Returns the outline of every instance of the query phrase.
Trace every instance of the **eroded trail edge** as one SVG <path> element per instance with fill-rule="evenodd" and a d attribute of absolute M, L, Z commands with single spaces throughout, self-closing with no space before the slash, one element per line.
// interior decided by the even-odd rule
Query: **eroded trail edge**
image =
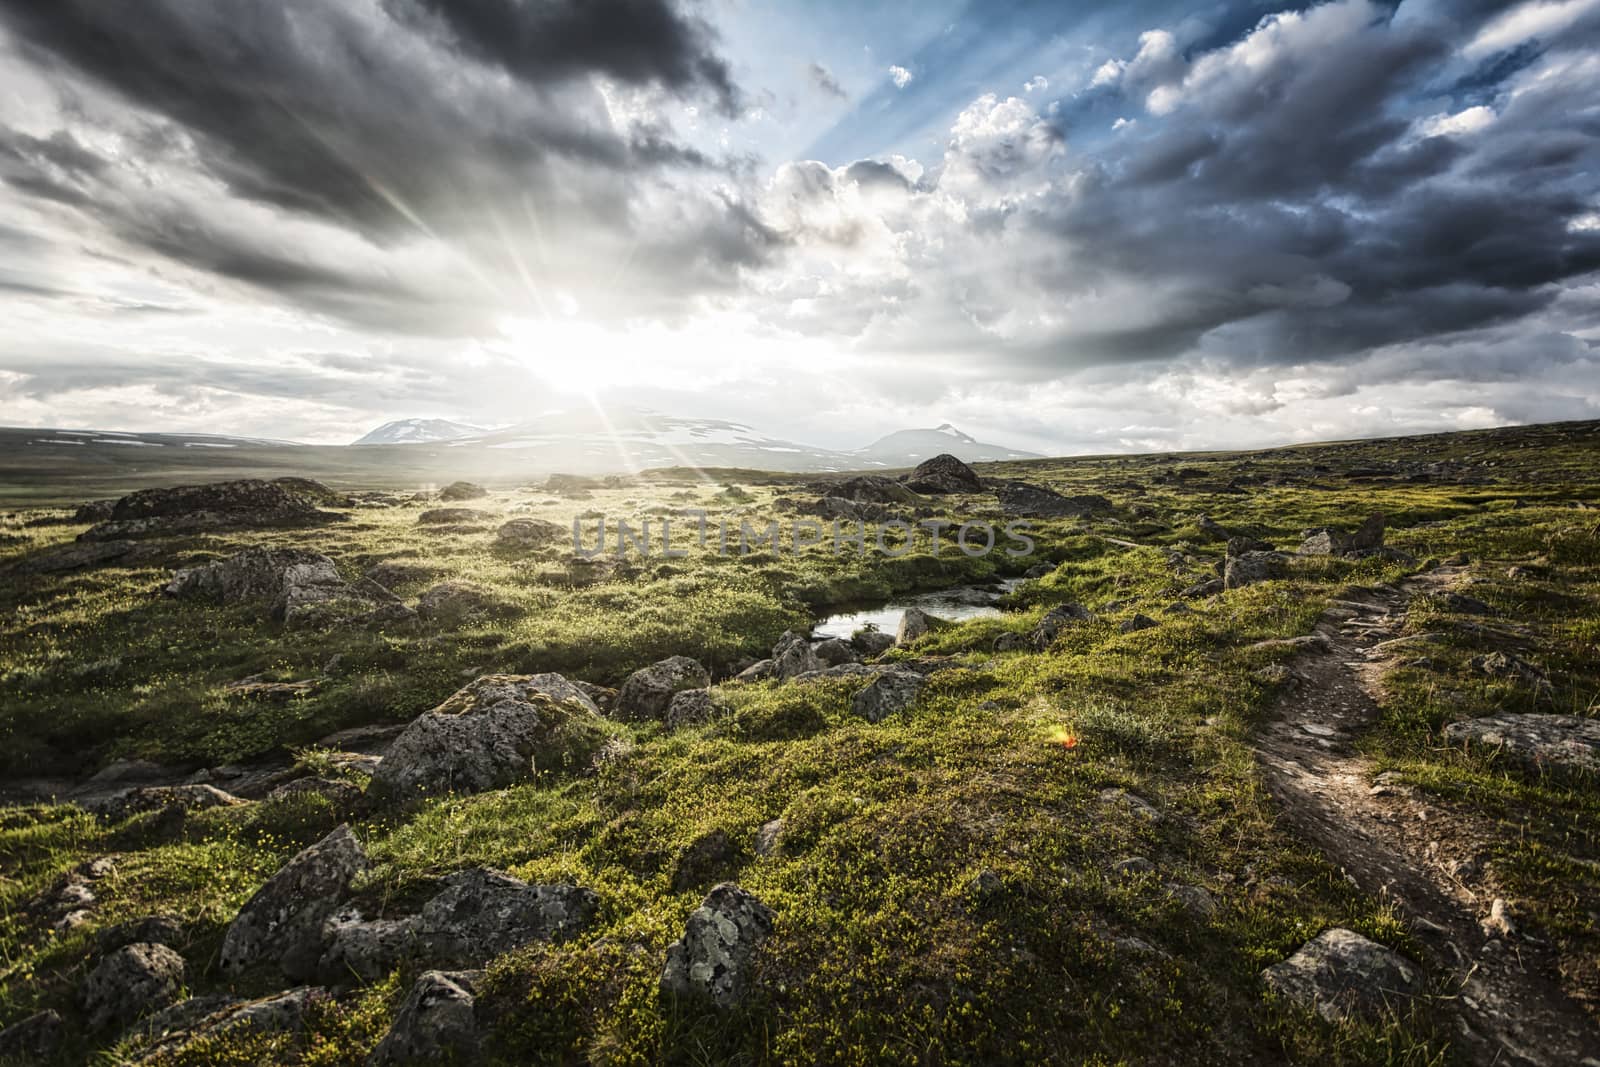
<path fill-rule="evenodd" d="M 1600 1064 L 1600 1038 L 1592 1021 L 1559 987 L 1556 957 L 1550 946 L 1517 930 L 1500 911 L 1477 856 L 1504 829 L 1486 818 L 1463 812 L 1402 785 L 1374 779 L 1372 761 L 1355 750 L 1355 741 L 1377 720 L 1380 678 L 1387 662 L 1419 653 L 1418 637 L 1405 635 L 1406 612 L 1414 598 L 1447 591 L 1463 574 L 1461 568 L 1439 567 L 1394 586 L 1369 588 L 1332 603 L 1309 637 L 1294 640 L 1301 650 L 1290 664 L 1295 677 L 1255 742 L 1266 783 L 1290 826 L 1336 861 L 1361 889 L 1391 900 L 1428 952 L 1433 973 L 1448 976 L 1449 1004 L 1462 1048 L 1475 1063 L 1549 1065 Z"/>

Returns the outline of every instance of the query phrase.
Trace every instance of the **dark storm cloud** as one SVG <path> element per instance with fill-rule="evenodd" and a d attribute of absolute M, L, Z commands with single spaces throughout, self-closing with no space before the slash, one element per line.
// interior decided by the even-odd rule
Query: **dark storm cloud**
<path fill-rule="evenodd" d="M 556 245 L 572 233 L 599 247 L 680 246 L 693 236 L 640 221 L 635 202 L 675 175 L 740 167 L 681 143 L 667 124 L 647 114 L 618 129 L 588 73 L 733 107 L 738 97 L 704 23 L 663 0 L 541 2 L 394 0 L 384 6 L 293 0 L 143 0 L 137 11 L 92 0 L 0 0 L 0 21 L 71 98 L 79 81 L 110 90 L 136 107 L 119 118 L 118 134 L 137 145 L 138 163 L 209 175 L 235 197 L 352 232 L 382 248 L 425 234 L 454 243 L 493 277 L 515 277 L 524 267 L 505 235 L 506 217 L 538 213 L 539 239 Z M 120 236 L 181 262 L 365 324 L 383 321 L 393 299 L 390 329 L 421 320 L 432 333 L 481 325 L 482 314 L 426 313 L 432 294 L 366 273 L 306 263 L 242 231 L 222 242 L 213 226 L 168 218 L 150 219 L 148 207 L 123 195 L 129 185 L 151 184 L 135 169 L 112 174 L 67 132 L 36 139 L 9 130 L 0 139 L 0 176 L 15 189 L 81 209 Z M 689 231 L 709 225 L 722 245 L 745 228 L 739 218 L 717 219 L 724 201 L 702 200 L 678 221 Z M 692 273 L 649 279 L 634 290 L 639 300 L 674 298 L 684 285 L 717 280 Z"/>

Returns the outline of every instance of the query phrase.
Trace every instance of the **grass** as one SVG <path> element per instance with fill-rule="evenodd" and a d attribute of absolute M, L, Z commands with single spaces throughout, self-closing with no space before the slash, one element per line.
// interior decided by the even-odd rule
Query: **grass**
<path fill-rule="evenodd" d="M 532 946 L 490 962 L 483 1001 L 490 1060 L 500 1063 L 1452 1063 L 1451 1033 L 1429 998 L 1398 1017 L 1333 1026 L 1263 993 L 1257 974 L 1333 924 L 1417 954 L 1402 921 L 1285 830 L 1259 782 L 1248 737 L 1275 695 L 1254 673 L 1280 655 L 1250 650 L 1256 640 L 1305 634 L 1329 598 L 1415 569 L 1392 561 L 1299 560 L 1289 577 L 1164 612 L 1180 590 L 1213 575 L 1221 551 L 1194 524 L 1202 512 L 1233 529 L 1292 547 L 1304 528 L 1388 513 L 1393 544 L 1423 559 L 1467 552 L 1498 629 L 1512 622 L 1555 684 L 1545 697 L 1477 675 L 1469 662 L 1496 641 L 1445 610 L 1418 610 L 1412 626 L 1448 631 L 1429 667 L 1399 666 L 1387 677 L 1382 719 L 1362 744 L 1409 783 L 1502 830 L 1486 863 L 1524 925 L 1559 944 L 1574 991 L 1597 990 L 1600 851 L 1594 783 L 1531 775 L 1441 743 L 1445 723 L 1494 710 L 1590 711 L 1597 692 L 1599 563 L 1590 516 L 1570 503 L 1596 500 L 1594 436 L 1535 428 L 1516 438 L 1475 435 L 1246 454 L 1039 461 L 988 470 L 1113 499 L 1112 516 L 1035 523 L 1035 559 L 765 553 L 633 559 L 598 575 L 575 572 L 560 546 L 515 554 L 495 547 L 491 530 L 437 534 L 415 524 L 421 505 L 363 508 L 326 530 L 179 538 L 150 560 L 70 575 L 11 578 L 0 592 L 0 704 L 6 777 L 83 774 L 133 756 L 194 768 L 281 752 L 318 774 L 333 766 L 315 741 L 339 727 L 406 720 L 444 700 L 474 673 L 556 671 L 606 685 L 669 653 L 695 656 L 722 676 L 829 607 L 1020 572 L 1043 558 L 1055 569 L 1012 593 L 1014 612 L 937 628 L 910 655 L 948 657 L 911 710 L 870 725 L 849 712 L 859 680 L 719 685 L 727 716 L 697 727 L 618 726 L 630 746 L 591 775 L 370 813 L 354 823 L 375 864 L 354 889 L 370 915 L 413 907 L 442 875 L 476 864 L 593 887 L 604 903 L 597 928 L 562 946 Z M 190 992 L 268 992 L 271 975 L 223 976 L 215 960 L 226 923 L 262 879 L 342 817 L 317 797 L 103 825 L 70 804 L 0 809 L 0 1025 L 49 1006 L 77 1019 L 73 996 L 98 928 L 160 910 L 186 923 Z M 386 559 L 427 568 L 396 590 L 410 598 L 436 580 L 463 579 L 492 589 L 511 614 L 455 627 L 292 633 L 247 607 L 204 607 L 155 595 L 171 568 L 251 544 L 301 545 L 329 553 L 351 577 Z M 777 930 L 759 955 L 757 992 L 737 1011 L 717 1014 L 658 997 L 661 959 L 710 883 L 673 889 L 681 858 L 719 830 L 737 847 L 707 878 L 734 878 L 775 910 Z M 675 471 L 564 503 L 537 492 L 502 492 L 474 507 L 568 523 L 580 509 L 628 516 L 684 506 L 764 522 L 795 482 L 778 477 L 692 481 Z M 243 1035 L 184 1052 L 169 1063 L 361 1063 L 381 1036 L 412 975 L 400 972 L 319 1010 L 302 1037 Z M 116 858 L 86 928 L 57 934 L 39 903 L 75 865 L 107 853 Z M 1048 651 L 991 653 L 994 638 L 1068 601 L 1111 612 L 1066 630 Z M 0 551 L 17 557 L 74 537 L 61 512 L 31 508 L 0 524 Z M 238 701 L 224 687 L 252 674 L 319 681 L 312 695 L 281 704 Z M 1445 463 L 1441 483 L 1345 477 L 1339 471 L 1378 464 Z M 61 1063 L 103 1055 L 115 1038 L 70 1027 Z M 1209 917 L 1187 910 L 1166 884 L 1204 887 L 1219 905 Z M 1116 788 L 1142 796 L 1161 814 L 1153 823 L 1101 796 Z M 784 825 L 777 850 L 756 856 L 756 831 L 775 818 Z M 1140 610 L 1161 626 L 1124 634 L 1116 624 Z M 1116 863 L 1148 856 L 1157 872 L 1124 877 Z M 1505 577 L 1514 562 L 1540 569 L 1534 579 Z"/>

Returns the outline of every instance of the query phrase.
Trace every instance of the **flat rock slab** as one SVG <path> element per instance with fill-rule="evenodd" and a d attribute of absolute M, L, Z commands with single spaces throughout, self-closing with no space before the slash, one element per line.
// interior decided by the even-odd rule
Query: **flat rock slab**
<path fill-rule="evenodd" d="M 1501 714 L 1466 720 L 1448 725 L 1444 732 L 1446 740 L 1495 750 L 1525 769 L 1542 772 L 1553 768 L 1600 774 L 1600 720 L 1568 715 L 1527 713 L 1523 714 Z"/>
<path fill-rule="evenodd" d="M 1266 985 L 1332 1023 L 1359 1015 L 1376 1015 L 1392 1010 L 1399 1002 L 1422 992 L 1425 984 L 1422 968 L 1393 951 L 1345 928 L 1332 928 L 1304 945 L 1292 957 L 1261 972 Z"/>

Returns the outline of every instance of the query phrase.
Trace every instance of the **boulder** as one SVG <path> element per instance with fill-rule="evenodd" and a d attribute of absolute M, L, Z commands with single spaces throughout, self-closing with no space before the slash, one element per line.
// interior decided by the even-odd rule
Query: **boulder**
<path fill-rule="evenodd" d="M 824 664 L 830 666 L 859 661 L 860 657 L 856 649 L 850 642 L 840 638 L 832 638 L 822 641 L 814 646 L 815 656 Z"/>
<path fill-rule="evenodd" d="M 891 670 L 879 673 L 866 687 L 856 693 L 852 701 L 852 713 L 873 723 L 879 722 L 890 714 L 904 710 L 913 704 L 925 681 L 923 676 L 911 670 Z"/>
<path fill-rule="evenodd" d="M 1246 536 L 1238 536 L 1229 539 L 1226 546 L 1226 556 L 1231 557 L 1241 556 L 1251 552 L 1268 552 L 1275 551 L 1274 546 L 1270 543 L 1254 537 Z"/>
<path fill-rule="evenodd" d="M 416 608 L 417 616 L 429 622 L 457 623 L 476 617 L 503 616 L 515 610 L 512 606 L 503 601 L 492 591 L 469 582 L 452 580 L 434 585 L 419 595 Z"/>
<path fill-rule="evenodd" d="M 1454 613 L 1487 616 L 1494 615 L 1495 611 L 1489 604 L 1477 598 L 1453 592 L 1446 592 L 1438 598 L 1439 606 L 1444 610 Z"/>
<path fill-rule="evenodd" d="M 1287 557 L 1278 552 L 1251 551 L 1228 559 L 1223 579 L 1224 588 L 1229 589 L 1241 588 L 1261 582 L 1283 577 L 1287 572 Z"/>
<path fill-rule="evenodd" d="M 366 983 L 381 979 L 401 964 L 415 959 L 420 955 L 419 918 L 415 916 L 393 919 L 365 920 L 354 910 L 343 910 L 334 914 L 325 922 L 322 933 L 323 950 L 318 965 L 319 979 L 331 985 L 354 981 Z"/>
<path fill-rule="evenodd" d="M 913 643 L 933 630 L 936 618 L 919 608 L 907 608 L 903 614 L 898 627 L 894 643 L 898 646 L 905 646 Z"/>
<path fill-rule="evenodd" d="M 1160 626 L 1157 621 L 1142 613 L 1135 613 L 1133 616 L 1119 624 L 1119 630 L 1123 633 L 1136 632 Z"/>
<path fill-rule="evenodd" d="M 994 652 L 998 653 L 1016 651 L 1024 651 L 1034 648 L 1033 643 L 1029 636 L 1024 634 L 1008 631 L 997 636 L 992 643 L 991 647 Z"/>
<path fill-rule="evenodd" d="M 571 536 L 567 529 L 553 522 L 531 518 L 516 518 L 505 523 L 496 531 L 496 541 L 501 547 L 518 548 L 531 548 L 560 543 L 564 537 Z"/>
<path fill-rule="evenodd" d="M 1092 620 L 1094 616 L 1080 604 L 1069 602 L 1050 609 L 1042 618 L 1030 635 L 1031 642 L 1035 648 L 1042 650 L 1050 646 L 1065 629 L 1076 624 Z"/>
<path fill-rule="evenodd" d="M 345 508 L 355 507 L 355 503 L 350 496 L 335 490 L 323 483 L 314 479 L 295 476 L 283 476 L 271 479 L 271 483 L 312 504 L 328 507 Z"/>
<path fill-rule="evenodd" d="M 1269 987 L 1332 1023 L 1358 1016 L 1380 1014 L 1397 1007 L 1403 999 L 1422 993 L 1425 979 L 1420 968 L 1402 956 L 1347 929 L 1331 928 L 1305 944 L 1289 959 L 1265 969 L 1260 976 Z"/>
<path fill-rule="evenodd" d="M 267 800 L 280 803 L 291 802 L 306 797 L 319 797 L 325 799 L 335 810 L 350 811 L 357 806 L 362 796 L 362 790 L 354 783 L 345 780 L 316 776 L 308 776 L 289 781 L 275 787 L 268 793 Z"/>
<path fill-rule="evenodd" d="M 220 953 L 222 970 L 234 974 L 259 961 L 275 961 L 291 980 L 313 975 L 321 958 L 323 925 L 342 903 L 354 877 L 368 866 L 366 855 L 347 824 L 341 825 L 320 841 L 297 854 L 246 902 L 227 930 Z"/>
<path fill-rule="evenodd" d="M 913 505 L 927 503 L 918 494 L 906 486 L 886 477 L 871 475 L 850 478 L 828 486 L 823 497 L 855 502 L 891 505 L 896 504 L 908 504 Z"/>
<path fill-rule="evenodd" d="M 1573 772 L 1600 773 L 1600 719 L 1570 715 L 1530 713 L 1503 713 L 1449 724 L 1444 731 L 1446 741 L 1492 750 L 1518 766 L 1537 773 L 1554 768 Z"/>
<path fill-rule="evenodd" d="M 200 532 L 214 529 L 300 527 L 340 520 L 343 515 L 318 509 L 309 499 L 278 484 L 256 479 L 247 479 L 213 484 L 143 490 L 121 498 L 112 509 L 110 517 L 81 534 L 78 540 L 99 541 Z"/>
<path fill-rule="evenodd" d="M 709 722 L 723 713 L 723 709 L 709 688 L 682 690 L 674 694 L 669 703 L 664 720 L 668 728 L 673 729 L 688 725 Z"/>
<path fill-rule="evenodd" d="M 63 1022 L 59 1013 L 53 1010 L 45 1010 L 33 1014 L 0 1031 L 0 1059 L 13 1059 L 22 1063 L 44 1062 L 53 1057 L 64 1036 Z"/>
<path fill-rule="evenodd" d="M 79 990 L 79 998 L 91 1028 L 98 1030 L 114 1025 L 122 1026 L 176 1001 L 185 979 L 185 964 L 182 956 L 168 946 L 151 943 L 132 943 L 107 955 L 88 976 Z"/>
<path fill-rule="evenodd" d="M 1213 541 L 1226 542 L 1234 536 L 1224 527 L 1207 515 L 1201 514 L 1195 519 L 1195 525 L 1203 535 Z"/>
<path fill-rule="evenodd" d="M 598 911 L 599 897 L 590 889 L 564 884 L 529 884 L 503 872 L 485 868 L 475 868 L 452 874 L 443 880 L 444 888 L 423 906 L 415 927 L 419 956 L 434 966 L 473 966 L 533 942 L 556 942 L 568 939 L 592 925 Z"/>
<path fill-rule="evenodd" d="M 427 526 L 447 526 L 468 525 L 490 521 L 495 516 L 485 511 L 469 508 L 438 508 L 425 511 L 418 515 L 417 524 Z"/>
<path fill-rule="evenodd" d="M 476 484 L 464 481 L 456 481 L 444 487 L 438 494 L 438 499 L 447 502 L 457 502 L 484 498 L 488 496 L 488 490 Z"/>
<path fill-rule="evenodd" d="M 877 656 L 896 646 L 896 636 L 879 631 L 863 629 L 854 633 L 850 639 L 850 643 L 864 657 Z"/>
<path fill-rule="evenodd" d="M 300 987 L 251 1001 L 237 1001 L 230 997 L 206 996 L 180 1002 L 150 1018 L 143 1029 L 151 1035 L 167 1035 L 143 1050 L 134 1063 L 169 1063 L 176 1053 L 200 1050 L 201 1054 L 194 1062 L 211 1062 L 207 1052 L 214 1052 L 216 1040 L 237 1031 L 258 1034 L 298 1031 L 303 1027 L 308 1009 L 316 1003 L 327 999 L 327 992 L 319 987 Z"/>
<path fill-rule="evenodd" d="M 703 1001 L 719 1008 L 733 1007 L 748 993 L 752 981 L 751 968 L 755 951 L 772 933 L 774 917 L 771 911 L 751 894 L 731 882 L 715 886 L 688 919 L 682 937 L 669 948 L 660 983 L 662 991 L 671 996 Z"/>
<path fill-rule="evenodd" d="M 754 851 L 757 856 L 767 856 L 776 851 L 781 845 L 784 822 L 780 817 L 765 823 L 758 829 L 754 843 Z"/>
<path fill-rule="evenodd" d="M 763 680 L 774 676 L 774 662 L 769 658 L 756 661 L 738 672 L 735 677 L 736 681 L 751 682 Z"/>
<path fill-rule="evenodd" d="M 135 815 L 153 811 L 181 810 L 187 812 L 225 806 L 235 806 L 248 802 L 212 786 L 203 784 L 184 784 L 180 785 L 137 787 L 84 801 L 82 807 L 108 822 L 117 822 Z"/>
<path fill-rule="evenodd" d="M 782 679 L 791 679 L 801 674 L 821 669 L 825 664 L 815 651 L 805 635 L 787 630 L 779 639 L 772 651 L 772 669 L 775 676 Z"/>
<path fill-rule="evenodd" d="M 473 793 L 500 788 L 546 773 L 566 773 L 586 768 L 609 735 L 608 726 L 591 699 L 580 688 L 558 674 L 525 675 L 491 675 L 477 678 L 434 709 L 418 717 L 396 738 L 375 771 L 368 791 L 394 799 L 449 792 Z"/>
<path fill-rule="evenodd" d="M 981 480 L 971 467 L 953 455 L 945 453 L 933 457 L 920 463 L 907 479 L 906 486 L 915 492 L 925 494 L 976 493 L 984 490 Z"/>
<path fill-rule="evenodd" d="M 1110 511 L 1112 506 L 1106 498 L 1093 495 L 1065 496 L 1047 488 L 1023 482 L 1010 482 L 997 487 L 996 494 L 1002 512 L 1009 517 L 1036 518 L 1087 518 L 1097 511 Z M 1046 566 L 1045 573 L 1051 569 Z"/>
<path fill-rule="evenodd" d="M 118 500 L 113 498 L 86 502 L 75 509 L 71 517 L 71 522 L 75 524 L 91 524 L 108 520 L 112 517 Z"/>
<path fill-rule="evenodd" d="M 122 922 L 99 930 L 95 938 L 96 951 L 103 955 L 116 951 L 126 946 L 137 943 L 165 945 L 174 948 L 182 947 L 188 939 L 181 923 L 176 917 L 168 915 L 156 915 Z"/>
<path fill-rule="evenodd" d="M 627 678 L 619 690 L 613 710 L 614 716 L 623 721 L 658 721 L 664 719 L 674 694 L 689 689 L 704 689 L 710 686 L 710 677 L 704 666 L 687 656 L 674 656 L 637 671 Z"/>
<path fill-rule="evenodd" d="M 1326 527 L 1311 528 L 1303 532 L 1303 541 L 1296 554 L 1309 556 L 1324 555 L 1359 557 L 1380 552 L 1384 546 L 1386 518 L 1382 513 L 1374 513 L 1368 517 L 1354 533 L 1346 534 L 1336 528 Z"/>
<path fill-rule="evenodd" d="M 179 570 L 165 588 L 166 595 L 182 599 L 197 599 L 226 604 L 255 600 L 268 601 L 271 618 L 293 627 L 322 625 L 349 620 L 396 621 L 410 614 L 393 594 L 376 583 L 364 579 L 356 583 L 347 583 L 340 575 L 332 558 L 307 550 L 251 548 L 220 561 Z"/>
<path fill-rule="evenodd" d="M 132 540 L 106 540 L 85 542 L 81 541 L 61 545 L 32 554 L 3 567 L 5 573 L 20 575 L 55 574 L 97 566 L 130 556 L 137 546 Z"/>
<path fill-rule="evenodd" d="M 367 1060 L 368 1067 L 435 1062 L 464 1063 L 474 1062 L 478 1059 L 481 1038 L 476 1016 L 476 998 L 482 976 L 482 971 L 446 971 L 430 970 L 418 976 L 398 1011 L 389 1030 Z"/>

